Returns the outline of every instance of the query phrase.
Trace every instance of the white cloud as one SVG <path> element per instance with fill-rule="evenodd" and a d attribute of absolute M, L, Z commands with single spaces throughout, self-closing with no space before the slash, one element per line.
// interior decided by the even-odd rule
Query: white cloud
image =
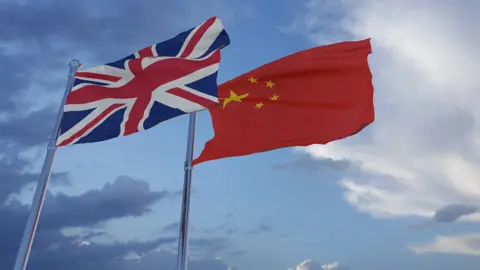
<path fill-rule="evenodd" d="M 346 270 L 347 268 L 341 265 L 337 262 L 332 262 L 334 263 L 330 263 L 322 265 L 322 269 L 327 270 L 342 270 L 342 269 Z"/>
<path fill-rule="evenodd" d="M 309 259 L 302 262 L 294 268 L 296 269 L 294 270 L 346 270 L 349 269 L 342 265 L 337 262 L 328 263 L 323 265 L 313 260 Z M 293 268 L 288 269 L 293 270 Z"/>
<path fill-rule="evenodd" d="M 305 148 L 314 157 L 352 160 L 364 173 L 351 172 L 338 182 L 345 190 L 345 198 L 352 206 L 375 217 L 389 218 L 405 216 L 418 216 L 431 218 L 437 210 L 451 204 L 462 204 L 480 206 L 480 119 L 480 56 L 480 34 L 474 25 L 480 25 L 480 1 L 465 1 L 461 2 L 447 1 L 342 0 L 337 9 L 340 19 L 333 28 L 342 31 L 339 36 L 347 36 L 351 39 L 372 38 L 373 53 L 369 59 L 374 77 L 376 116 L 376 122 L 357 136 L 324 146 L 318 145 Z M 312 26 L 317 16 L 320 25 L 326 22 L 319 19 L 324 12 L 323 0 L 309 2 L 307 15 L 296 21 L 296 28 L 302 25 L 313 41 L 317 41 L 323 30 Z M 462 216 L 460 220 L 480 221 L 480 213 Z"/>
<path fill-rule="evenodd" d="M 298 265 L 296 266 L 295 270 L 320 270 L 322 269 L 322 265 L 317 262 L 314 261 L 309 259 L 302 262 Z"/>
<path fill-rule="evenodd" d="M 425 244 L 413 245 L 409 248 L 414 252 L 418 254 L 437 253 L 443 253 L 456 254 L 467 255 L 480 256 L 480 234 L 467 234 L 455 236 L 439 236 L 434 239 L 431 243 Z"/>
<path fill-rule="evenodd" d="M 301 33 L 308 39 L 315 43 L 322 44 L 327 44 L 337 42 L 345 39 L 345 35 L 341 30 L 342 24 L 332 24 L 331 21 L 335 21 L 342 18 L 342 1 L 318 0 L 310 0 L 305 3 L 304 7 L 312 12 L 302 13 L 289 25 L 280 28 L 280 30 L 285 33 Z"/>
<path fill-rule="evenodd" d="M 116 263 L 116 269 L 123 270 L 137 269 L 138 270 L 148 270 L 155 269 L 159 266 L 162 266 L 162 269 L 176 269 L 176 254 L 168 251 L 162 250 L 156 250 L 154 251 L 140 256 L 137 254 L 133 254 L 128 258 L 122 261 L 120 259 L 118 262 L 118 266 Z M 230 270 L 234 268 L 228 266 L 224 261 L 219 258 L 201 257 L 196 258 L 190 257 L 188 261 L 188 269 L 197 270 Z"/>

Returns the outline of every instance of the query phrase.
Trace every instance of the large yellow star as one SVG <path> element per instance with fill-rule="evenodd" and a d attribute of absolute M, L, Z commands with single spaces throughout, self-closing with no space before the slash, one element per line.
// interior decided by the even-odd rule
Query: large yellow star
<path fill-rule="evenodd" d="M 223 108 L 225 108 L 227 104 L 233 101 L 236 102 L 241 102 L 242 100 L 243 99 L 249 95 L 248 93 L 243 95 L 238 95 L 232 90 L 230 90 L 230 96 L 227 98 L 225 98 L 223 104 Z"/>
<path fill-rule="evenodd" d="M 270 80 L 271 81 L 264 82 L 266 83 L 266 87 L 271 88 L 272 89 L 275 84 Z"/>
<path fill-rule="evenodd" d="M 257 103 L 255 106 L 255 108 L 259 108 L 258 109 L 262 108 L 263 104 L 264 106 L 263 102 L 259 102 L 261 103 Z"/>
<path fill-rule="evenodd" d="M 250 77 L 248 80 L 252 83 L 257 83 L 257 79 L 253 77 Z"/>
<path fill-rule="evenodd" d="M 274 94 L 270 99 L 270 100 L 275 101 L 277 101 L 279 97 L 279 96 Z"/>

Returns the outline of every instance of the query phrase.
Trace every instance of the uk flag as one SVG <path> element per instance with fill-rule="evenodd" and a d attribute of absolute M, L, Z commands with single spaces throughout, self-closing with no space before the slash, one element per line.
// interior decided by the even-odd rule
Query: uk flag
<path fill-rule="evenodd" d="M 230 40 L 221 22 L 217 17 L 213 17 L 198 26 L 180 34 L 171 39 L 145 48 L 116 62 L 98 66 L 76 73 L 73 87 L 66 100 L 64 107 L 64 112 L 57 141 L 57 146 L 97 142 L 131 134 L 148 129 L 162 122 L 180 115 L 203 110 L 218 104 L 217 81 L 217 75 L 220 58 L 220 49 L 228 45 Z"/>

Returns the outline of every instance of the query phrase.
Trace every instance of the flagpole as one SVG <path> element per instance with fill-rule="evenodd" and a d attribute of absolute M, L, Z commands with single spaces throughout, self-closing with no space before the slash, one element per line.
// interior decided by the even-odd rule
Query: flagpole
<path fill-rule="evenodd" d="M 195 130 L 196 118 L 196 113 L 190 113 L 186 157 L 184 169 L 185 169 L 184 182 L 182 200 L 181 218 L 180 225 L 179 241 L 177 259 L 177 270 L 187 270 L 188 254 L 188 242 L 189 220 L 191 189 L 192 174 L 193 166 L 192 166 L 194 147 Z"/>
<path fill-rule="evenodd" d="M 27 266 L 31 249 L 35 235 L 47 188 L 57 148 L 56 143 L 63 114 L 63 108 L 67 97 L 73 86 L 74 80 L 74 76 L 81 64 L 79 60 L 70 60 L 69 67 L 68 81 L 61 105 L 58 111 L 56 121 L 47 148 L 47 152 L 42 169 L 40 177 L 32 203 L 21 243 L 17 255 L 14 270 L 25 270 Z"/>

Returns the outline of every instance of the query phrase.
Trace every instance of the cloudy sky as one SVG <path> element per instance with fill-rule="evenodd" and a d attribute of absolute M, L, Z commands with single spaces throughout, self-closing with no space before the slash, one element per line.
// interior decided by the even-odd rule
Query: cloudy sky
<path fill-rule="evenodd" d="M 65 86 L 69 59 L 78 58 L 87 67 L 116 60 L 146 46 L 169 38 L 215 15 L 220 17 L 231 38 L 231 45 L 223 50 L 218 81 L 223 82 L 267 62 L 299 50 L 342 40 L 372 38 L 373 53 L 369 59 L 375 86 L 376 122 L 354 137 L 327 145 L 285 149 L 243 157 L 214 161 L 199 165 L 195 170 L 191 214 L 190 269 L 195 270 L 253 270 L 315 270 L 325 269 L 374 270 L 477 269 L 480 262 L 480 178 L 480 107 L 476 104 L 480 98 L 480 31 L 480 0 L 426 0 L 281 0 L 277 1 L 177 0 L 156 1 L 98 0 L 72 1 L 50 0 L 0 0 L 0 264 L 4 270 L 12 268 L 52 125 Z M 183 115 L 142 133 L 101 143 L 60 148 L 28 270 L 58 269 L 85 270 L 174 270 L 188 117 Z M 201 112 L 198 121 L 196 154 L 213 134 L 208 113 Z"/>

